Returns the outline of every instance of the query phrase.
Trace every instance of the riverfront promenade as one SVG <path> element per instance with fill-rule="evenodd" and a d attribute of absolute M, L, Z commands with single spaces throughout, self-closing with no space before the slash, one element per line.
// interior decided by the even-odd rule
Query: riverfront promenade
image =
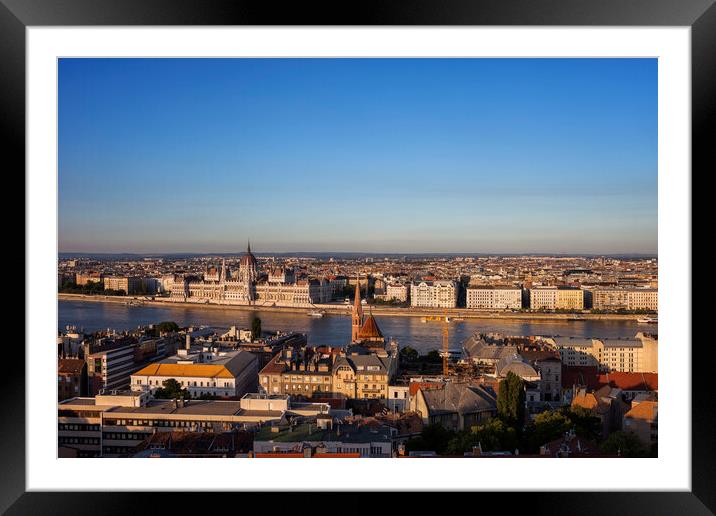
<path fill-rule="evenodd" d="M 393 307 L 381 305 L 370 305 L 370 309 L 374 315 L 416 317 L 431 317 L 447 315 L 452 318 L 481 319 L 547 320 L 564 321 L 576 318 L 582 320 L 629 321 L 644 317 L 642 314 L 627 314 L 555 313 L 483 311 L 462 308 L 448 309 L 415 308 L 405 307 Z M 319 304 L 306 307 L 284 307 L 258 304 L 252 305 L 246 305 L 198 302 L 186 302 L 172 301 L 166 298 L 148 299 L 141 296 L 110 296 L 58 293 L 58 300 L 65 300 L 126 304 L 135 303 L 147 306 L 167 306 L 246 311 L 252 311 L 259 310 L 267 312 L 292 313 L 306 313 L 319 310 L 328 315 L 350 315 L 351 305 L 342 303 L 324 304 Z"/>

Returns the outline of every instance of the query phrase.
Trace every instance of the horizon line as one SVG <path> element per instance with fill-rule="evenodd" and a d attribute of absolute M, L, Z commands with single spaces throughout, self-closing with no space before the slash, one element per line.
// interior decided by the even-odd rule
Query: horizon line
<path fill-rule="evenodd" d="M 472 255 L 524 256 L 550 255 L 569 256 L 622 256 L 626 255 L 635 256 L 657 256 L 658 252 L 637 251 L 615 252 L 576 252 L 554 251 L 526 251 L 514 252 L 480 251 L 412 251 L 407 252 L 393 251 L 355 251 L 333 250 L 289 251 L 260 251 L 252 250 L 252 254 L 286 255 L 313 254 L 351 254 L 374 255 L 451 255 L 455 256 Z M 131 255 L 142 256 L 165 255 L 193 255 L 202 256 L 235 255 L 245 254 L 246 250 L 241 251 L 218 251 L 214 252 L 204 251 L 161 251 L 147 252 L 125 251 L 84 251 L 80 252 L 70 251 L 58 251 L 58 255 Z"/>

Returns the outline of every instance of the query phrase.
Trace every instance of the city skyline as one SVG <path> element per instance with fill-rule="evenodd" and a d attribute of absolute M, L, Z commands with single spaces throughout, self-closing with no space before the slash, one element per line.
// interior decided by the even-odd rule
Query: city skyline
<path fill-rule="evenodd" d="M 658 258 L 658 253 L 605 253 L 601 254 L 581 253 L 474 253 L 439 252 L 430 253 L 422 252 L 408 252 L 404 253 L 384 252 L 336 251 L 287 251 L 275 252 L 253 249 L 254 253 L 262 257 L 295 258 L 311 257 L 349 259 L 379 257 L 399 258 L 404 256 L 413 258 L 450 257 L 548 257 L 567 258 L 571 257 L 594 258 L 602 257 L 609 258 L 615 258 L 626 257 L 643 259 Z M 126 257 L 148 257 L 164 257 L 179 258 L 184 256 L 197 258 L 228 257 L 238 258 L 246 251 L 227 251 L 210 253 L 194 252 L 145 253 L 119 252 L 115 253 L 89 252 L 59 252 L 59 259 L 84 258 L 120 259 Z"/>
<path fill-rule="evenodd" d="M 242 250 L 246 235 L 255 235 L 256 249 L 267 253 L 335 252 L 477 254 L 650 254 L 657 253 L 657 64 L 655 59 L 61 59 L 59 65 L 59 251 L 65 253 L 229 253 Z"/>

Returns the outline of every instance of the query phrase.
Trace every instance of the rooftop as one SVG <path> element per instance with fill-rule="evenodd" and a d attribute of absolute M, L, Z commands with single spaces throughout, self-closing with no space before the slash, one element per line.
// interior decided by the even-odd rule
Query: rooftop
<path fill-rule="evenodd" d="M 149 365 L 136 372 L 133 376 L 197 377 L 220 378 L 233 378 L 239 375 L 244 368 L 257 359 L 255 355 L 247 351 L 237 350 L 236 351 L 214 352 L 204 352 L 190 353 L 185 357 L 176 355 Z"/>
<path fill-rule="evenodd" d="M 623 390 L 632 391 L 658 391 L 658 373 L 644 373 L 638 372 L 634 373 L 624 372 L 611 372 L 613 373 L 599 374 L 597 380 L 601 386 L 608 384 Z"/>
<path fill-rule="evenodd" d="M 457 383 L 447 382 L 443 389 L 437 389 L 421 390 L 422 394 L 431 414 L 448 413 L 458 412 L 462 414 L 483 411 L 490 411 L 496 409 L 496 399 L 494 395 L 481 386 L 474 386 L 463 383 Z"/>
<path fill-rule="evenodd" d="M 82 359 L 76 359 L 67 358 L 63 359 L 59 359 L 58 366 L 58 374 L 70 374 L 75 375 L 81 373 L 86 361 Z"/>
<path fill-rule="evenodd" d="M 390 441 L 392 432 L 390 427 L 376 422 L 369 424 L 352 423 L 335 425 L 333 429 L 320 429 L 315 422 L 307 422 L 293 426 L 284 427 L 278 432 L 272 431 L 272 426 L 264 426 L 255 436 L 255 441 L 289 442 L 314 442 L 323 441 L 369 443 L 367 442 Z"/>
<path fill-rule="evenodd" d="M 624 415 L 624 418 L 639 419 L 648 421 L 657 419 L 658 413 L 658 401 L 641 401 Z"/>

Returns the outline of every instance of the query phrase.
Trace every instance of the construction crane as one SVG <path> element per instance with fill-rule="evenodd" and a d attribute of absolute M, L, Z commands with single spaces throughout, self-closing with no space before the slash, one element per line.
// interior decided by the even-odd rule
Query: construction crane
<path fill-rule="evenodd" d="M 443 374 L 446 378 L 449 373 L 449 358 L 450 354 L 449 347 L 449 327 L 450 317 L 446 311 L 444 316 L 427 316 L 422 318 L 423 322 L 433 321 L 442 323 L 442 351 L 441 353 L 443 361 Z"/>
<path fill-rule="evenodd" d="M 449 319 L 446 312 L 443 322 L 442 334 L 443 342 L 443 375 L 447 378 L 449 371 Z"/>

